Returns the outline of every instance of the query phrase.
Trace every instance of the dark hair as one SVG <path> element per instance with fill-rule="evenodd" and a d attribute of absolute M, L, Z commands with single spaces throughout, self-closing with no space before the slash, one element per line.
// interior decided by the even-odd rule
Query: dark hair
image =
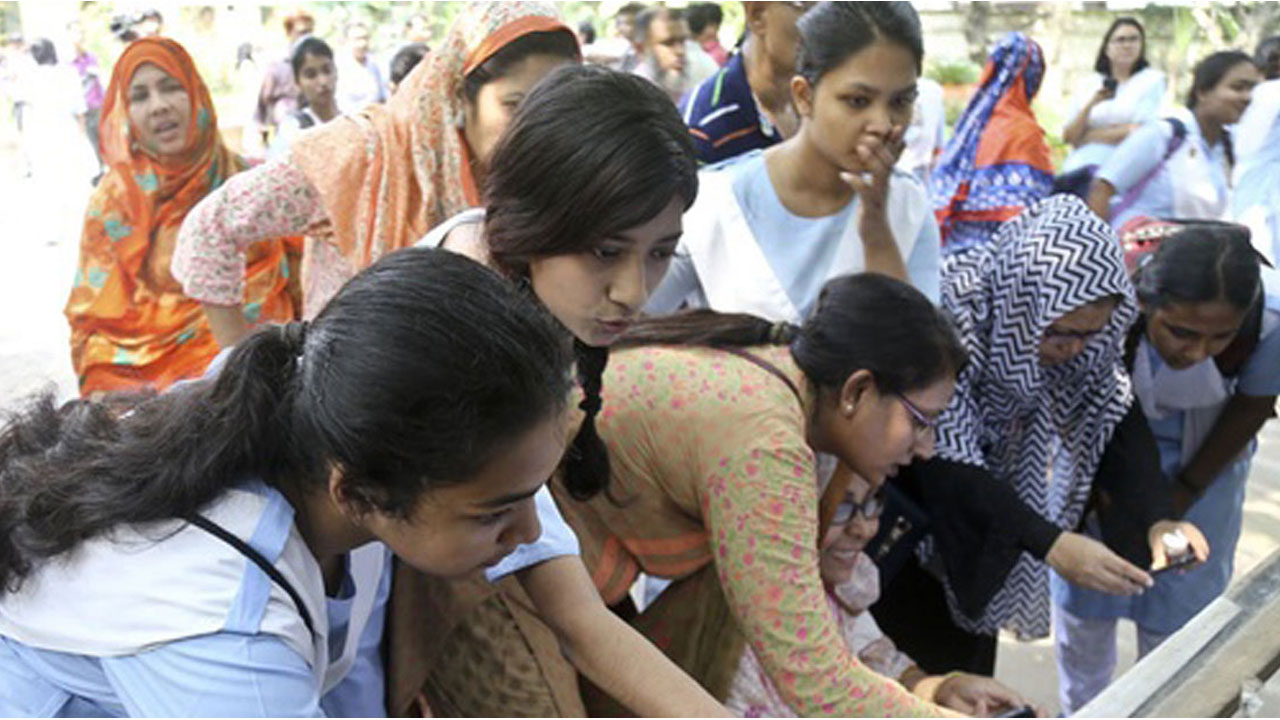
<path fill-rule="evenodd" d="M 868 369 L 882 393 L 902 393 L 920 389 L 946 376 L 957 376 L 968 360 L 955 328 L 942 311 L 911 285 L 878 273 L 865 272 L 833 278 L 822 288 L 815 313 L 800 327 L 784 323 L 775 323 L 750 315 L 697 310 L 661 317 L 646 318 L 636 322 L 614 346 L 669 345 L 716 347 L 741 347 L 770 344 L 790 346 L 792 356 L 807 378 L 820 390 L 839 389 L 856 370 Z"/>
<path fill-rule="evenodd" d="M 1255 63 L 1262 69 L 1268 80 L 1277 78 L 1274 73 L 1280 70 L 1280 46 L 1280 34 L 1266 38 L 1259 42 L 1254 55 Z"/>
<path fill-rule="evenodd" d="M 1261 296 L 1260 260 L 1250 241 L 1250 233 L 1247 227 L 1233 223 L 1196 220 L 1189 223 L 1163 241 L 1135 274 L 1134 280 L 1137 296 L 1147 308 L 1154 309 L 1173 303 L 1201 303 L 1222 300 L 1241 310 L 1249 309 Z"/>
<path fill-rule="evenodd" d="M 198 511 L 239 480 L 255 477 L 283 490 L 306 493 L 326 485 L 331 467 L 338 467 L 355 506 L 405 518 L 427 491 L 470 479 L 526 431 L 562 410 L 570 388 L 570 355 L 561 329 L 534 303 L 485 267 L 448 251 L 412 247 L 387 256 L 351 279 L 313 322 L 261 329 L 237 345 L 217 377 L 194 382 L 142 403 L 123 416 L 99 402 L 74 401 L 58 409 L 48 394 L 11 418 L 0 433 L 0 591 L 14 591 L 37 565 L 121 524 L 182 518 Z"/>
<path fill-rule="evenodd" d="M 723 19 L 723 13 L 718 3 L 702 2 L 688 5 L 685 15 L 691 33 L 696 36 L 701 34 L 706 27 L 722 25 Z"/>
<path fill-rule="evenodd" d="M 484 185 L 485 235 L 494 264 L 512 279 L 527 277 L 530 259 L 590 251 L 601 239 L 644 223 L 656 216 L 676 197 L 686 210 L 695 200 L 698 187 L 696 157 L 690 136 L 673 104 L 661 89 L 641 77 L 597 66 L 568 65 L 551 72 L 525 98 L 493 152 Z M 575 497 L 588 497 L 608 485 L 608 460 L 594 427 L 594 415 L 599 406 L 599 384 L 608 351 L 576 343 L 579 377 L 587 397 L 582 406 L 589 413 L 566 460 L 565 483 Z"/>
<path fill-rule="evenodd" d="M 464 98 L 474 103 L 481 88 L 492 81 L 505 77 L 512 66 L 531 56 L 538 55 L 549 55 L 577 61 L 581 55 L 576 36 L 566 29 L 528 33 L 507 44 L 466 75 L 463 86 Z"/>
<path fill-rule="evenodd" d="M 48 38 L 39 38 L 31 43 L 29 50 L 36 63 L 40 65 L 56 65 L 58 61 L 55 46 Z"/>
<path fill-rule="evenodd" d="M 303 37 L 295 44 L 291 53 L 290 60 L 295 80 L 299 77 L 306 60 L 307 56 L 323 57 L 333 62 L 334 55 L 330 46 L 323 40 L 313 35 L 308 35 Z"/>
<path fill-rule="evenodd" d="M 821 2 L 801 16 L 797 23 L 799 40 L 798 45 L 796 71 L 812 85 L 816 85 L 821 77 L 880 38 L 896 43 L 910 51 L 915 61 L 917 76 L 922 71 L 924 53 L 921 26 L 918 14 L 909 2 Z"/>
<path fill-rule="evenodd" d="M 1132 75 L 1146 68 L 1149 64 L 1146 58 L 1146 42 L 1145 29 L 1137 19 L 1132 17 L 1119 17 L 1114 20 L 1104 35 L 1094 66 L 1095 71 L 1107 77 L 1113 77 L 1113 73 L 1110 60 L 1106 53 L 1107 48 L 1113 34 L 1122 26 L 1131 26 L 1138 30 L 1140 36 L 1141 50 L 1138 58 L 1131 71 Z"/>
<path fill-rule="evenodd" d="M 580 22 L 577 27 L 578 33 L 584 44 L 591 44 L 595 42 L 596 38 L 596 31 L 591 20 L 587 19 Z"/>
<path fill-rule="evenodd" d="M 636 16 L 643 12 L 647 9 L 647 4 L 640 2 L 627 2 L 616 11 L 614 17 L 615 19 L 620 16 Z"/>
<path fill-rule="evenodd" d="M 657 6 L 644 9 L 636 16 L 631 41 L 639 46 L 647 44 L 651 28 L 654 22 L 661 18 L 665 18 L 670 22 L 677 22 L 683 20 L 683 16 L 678 9 Z"/>
<path fill-rule="evenodd" d="M 1193 76 L 1193 84 L 1188 92 L 1186 103 L 1187 108 L 1194 110 L 1198 101 L 1198 93 L 1211 90 L 1219 84 L 1223 78 L 1230 70 L 1243 63 L 1254 64 L 1253 59 L 1244 52 L 1236 50 L 1215 52 L 1203 59 L 1195 66 Z"/>
<path fill-rule="evenodd" d="M 418 65 L 429 50 L 428 46 L 424 43 L 411 43 L 399 49 L 391 61 L 389 78 L 391 83 L 399 85 L 406 76 Z"/>

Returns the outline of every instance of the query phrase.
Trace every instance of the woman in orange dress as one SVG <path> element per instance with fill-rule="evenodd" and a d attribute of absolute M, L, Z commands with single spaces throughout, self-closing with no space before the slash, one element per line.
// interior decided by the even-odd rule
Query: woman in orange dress
<path fill-rule="evenodd" d="M 118 390 L 163 390 L 177 380 L 200 375 L 219 349 L 198 302 L 188 299 L 169 270 L 179 227 L 190 209 L 228 177 L 246 168 L 246 163 L 223 144 L 209 93 L 188 53 L 175 41 L 154 36 L 131 43 L 116 63 L 102 111 L 100 135 L 103 159 L 109 169 L 89 200 L 73 288 L 65 310 L 71 329 L 72 359 L 82 395 Z M 277 238 L 252 248 L 245 270 L 246 302 L 243 311 L 247 323 L 292 319 L 295 307 L 289 293 L 289 241 Z"/>
<path fill-rule="evenodd" d="M 233 181 L 198 206 L 184 226 L 172 267 L 188 296 L 202 302 L 223 345 L 232 345 L 248 332 L 237 309 L 245 300 L 240 278 L 246 252 L 258 242 L 277 235 L 307 234 L 302 273 L 304 316 L 313 318 L 349 277 L 383 255 L 416 242 L 434 226 L 468 208 L 478 206 L 489 156 L 516 107 L 537 81 L 559 65 L 580 60 L 576 38 L 552 4 L 533 2 L 468 3 L 459 13 L 446 36 L 403 81 L 391 100 L 334 120 L 300 138 L 286 154 Z"/>

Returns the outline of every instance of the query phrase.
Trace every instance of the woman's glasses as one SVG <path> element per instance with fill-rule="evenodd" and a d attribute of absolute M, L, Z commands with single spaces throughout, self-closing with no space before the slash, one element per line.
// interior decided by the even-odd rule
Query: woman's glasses
<path fill-rule="evenodd" d="M 895 395 L 910 415 L 913 428 L 917 433 L 922 434 L 930 432 L 937 433 L 938 418 L 932 418 L 924 413 L 921 409 L 901 394 Z"/>
<path fill-rule="evenodd" d="M 884 492 L 884 487 L 882 486 L 870 493 L 860 502 L 847 498 L 838 505 L 831 522 L 834 525 L 843 525 L 852 520 L 855 515 L 860 514 L 864 518 L 869 520 L 878 518 L 882 514 L 885 505 Z"/>

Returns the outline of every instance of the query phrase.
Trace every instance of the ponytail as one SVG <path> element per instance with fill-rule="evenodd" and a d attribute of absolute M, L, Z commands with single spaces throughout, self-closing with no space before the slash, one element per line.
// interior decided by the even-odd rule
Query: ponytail
<path fill-rule="evenodd" d="M 786 323 L 774 323 L 749 315 L 698 310 L 638 320 L 614 346 L 667 345 L 726 348 L 765 345 L 788 345 L 796 364 L 819 389 L 839 388 L 855 370 L 871 370 L 878 386 L 885 392 L 899 393 L 919 389 L 948 375 L 955 377 L 967 361 L 967 355 L 950 320 L 919 291 L 905 283 L 875 272 L 835 277 L 823 287 L 815 312 L 800 328 Z"/>
<path fill-rule="evenodd" d="M 50 391 L 35 399 L 26 410 L 11 415 L 0 437 L 0 592 L 15 592 L 35 566 L 121 524 L 151 522 L 194 514 L 226 490 L 230 480 L 250 474 L 271 474 L 288 464 L 285 457 L 291 445 L 281 431 L 279 419 L 286 410 L 295 374 L 296 353 L 281 329 L 267 328 L 252 335 L 233 351 L 218 379 L 198 381 L 137 403 L 121 416 L 118 405 L 74 400 L 57 409 Z"/>
<path fill-rule="evenodd" d="M 109 404 L 77 401 L 57 409 L 48 393 L 0 429 L 0 592 L 14 592 L 39 563 L 121 525 L 181 518 L 199 511 L 235 484 L 255 477 L 293 497 L 321 489 L 336 468 L 355 508 L 405 519 L 434 488 L 471 481 L 518 437 L 561 413 L 572 384 L 569 345 L 553 319 L 510 284 L 478 263 L 444 250 L 410 248 L 389 254 L 351 279 L 313 322 L 260 329 L 235 348 L 217 377 L 180 385 L 119 415 Z M 593 369 L 597 402 L 604 358 Z M 592 426 L 583 443 L 599 440 Z"/>
<path fill-rule="evenodd" d="M 799 327 L 783 322 L 773 323 L 753 315 L 720 313 L 709 310 L 699 309 L 658 317 L 642 319 L 631 326 L 623 337 L 615 343 L 614 347 L 631 347 L 645 345 L 697 346 L 722 348 L 767 345 L 790 345 L 798 335 Z"/>

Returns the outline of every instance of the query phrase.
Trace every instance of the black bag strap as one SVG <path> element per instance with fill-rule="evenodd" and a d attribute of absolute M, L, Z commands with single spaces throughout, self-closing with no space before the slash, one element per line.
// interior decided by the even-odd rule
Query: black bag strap
<path fill-rule="evenodd" d="M 267 576 L 287 593 L 297 608 L 310 633 L 315 637 L 316 633 L 311 616 L 301 596 L 287 579 L 264 556 L 241 539 L 207 518 L 197 513 L 191 513 L 183 519 L 228 544 L 258 566 Z"/>
<path fill-rule="evenodd" d="M 765 370 L 779 379 L 789 388 L 799 402 L 803 405 L 802 395 L 794 382 L 784 372 L 768 361 L 740 348 L 732 347 L 718 347 L 718 349 L 739 357 Z"/>

